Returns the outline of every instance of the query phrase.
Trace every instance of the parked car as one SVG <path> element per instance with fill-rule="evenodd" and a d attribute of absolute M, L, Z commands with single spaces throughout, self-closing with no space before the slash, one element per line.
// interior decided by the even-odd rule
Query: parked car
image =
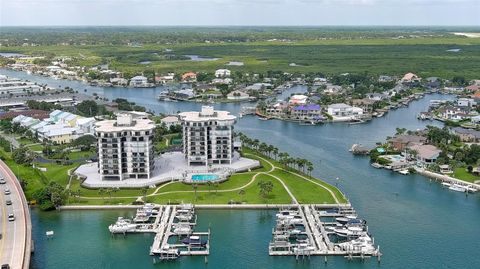
<path fill-rule="evenodd" d="M 6 184 L 6 182 L 4 178 L 0 178 L 0 184 Z"/>
<path fill-rule="evenodd" d="M 9 195 L 11 193 L 9 189 L 7 188 L 6 187 L 4 191 L 5 195 Z"/>
<path fill-rule="evenodd" d="M 10 268 L 9 264 L 3 264 L 1 267 L 1 269 L 10 269 Z"/>
<path fill-rule="evenodd" d="M 12 201 L 10 200 L 6 200 L 6 205 L 12 205 Z"/>
<path fill-rule="evenodd" d="M 8 220 L 10 221 L 14 221 L 15 219 L 15 217 L 13 213 L 10 213 L 8 216 Z"/>

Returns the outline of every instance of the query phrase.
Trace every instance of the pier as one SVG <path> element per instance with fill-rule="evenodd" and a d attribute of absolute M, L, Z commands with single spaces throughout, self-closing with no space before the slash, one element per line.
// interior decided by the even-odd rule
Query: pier
<path fill-rule="evenodd" d="M 158 256 L 160 261 L 165 260 L 174 260 L 181 256 L 205 256 L 209 255 L 210 249 L 210 229 L 206 232 L 197 232 L 193 230 L 196 225 L 196 217 L 193 205 L 188 204 L 182 205 L 159 205 L 147 204 L 141 208 L 137 209 L 136 216 L 132 220 L 119 217 L 116 223 L 109 226 L 109 229 L 112 234 L 141 233 L 155 233 L 154 240 L 150 248 L 150 255 L 154 257 L 154 262 Z"/>
<path fill-rule="evenodd" d="M 312 255 L 327 256 L 343 256 L 348 259 L 360 258 L 365 259 L 374 256 L 380 258 L 381 254 L 379 248 L 374 246 L 374 240 L 368 232 L 368 228 L 365 221 L 358 218 L 354 209 L 349 206 L 339 206 L 327 208 L 313 205 L 299 205 L 281 209 L 277 215 L 276 225 L 272 232 L 272 241 L 269 245 L 269 255 L 274 256 L 295 256 L 296 259 L 308 257 Z"/>

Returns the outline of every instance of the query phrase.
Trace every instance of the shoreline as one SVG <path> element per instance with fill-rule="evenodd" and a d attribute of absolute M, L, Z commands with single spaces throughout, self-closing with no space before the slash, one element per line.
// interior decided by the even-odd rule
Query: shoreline
<path fill-rule="evenodd" d="M 274 209 L 288 208 L 297 207 L 305 204 L 230 204 L 194 204 L 196 209 L 229 209 L 242 210 L 251 209 L 255 210 Z M 65 205 L 57 208 L 58 211 L 65 210 L 112 210 L 131 209 L 135 209 L 142 208 L 144 205 Z M 346 207 L 352 206 L 349 202 L 345 204 L 308 204 L 319 208 Z M 157 205 L 163 205 L 162 203 Z"/>

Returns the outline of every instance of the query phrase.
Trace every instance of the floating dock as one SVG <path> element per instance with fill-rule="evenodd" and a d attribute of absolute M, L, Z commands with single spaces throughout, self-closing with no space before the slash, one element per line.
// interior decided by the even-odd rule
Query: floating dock
<path fill-rule="evenodd" d="M 161 260 L 171 260 L 176 259 L 180 256 L 205 256 L 209 255 L 210 249 L 210 229 L 206 232 L 195 232 L 194 228 L 196 225 L 196 217 L 193 205 L 167 205 L 165 206 L 148 204 L 141 209 L 137 209 L 137 213 L 133 220 L 125 219 L 120 217 L 115 224 L 109 226 L 109 229 L 112 234 L 119 233 L 155 233 L 154 240 L 150 248 L 150 255 L 157 257 Z"/>
<path fill-rule="evenodd" d="M 352 207 L 341 207 L 323 208 L 313 205 L 299 205 L 281 209 L 277 215 L 276 225 L 272 232 L 272 240 L 269 246 L 269 255 L 274 256 L 294 256 L 298 259 L 308 257 L 312 255 L 329 256 L 343 256 L 349 259 L 360 258 L 364 259 L 374 256 L 380 260 L 381 253 L 379 247 L 374 247 L 374 240 L 368 232 L 368 228 L 365 221 L 358 218 L 355 211 Z"/>

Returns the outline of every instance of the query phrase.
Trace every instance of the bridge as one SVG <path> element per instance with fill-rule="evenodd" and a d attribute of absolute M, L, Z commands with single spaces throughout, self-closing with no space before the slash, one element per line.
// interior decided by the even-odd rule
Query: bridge
<path fill-rule="evenodd" d="M 0 185 L 1 190 L 0 197 L 0 232 L 3 236 L 0 240 L 0 265 L 9 264 L 11 269 L 28 269 L 30 264 L 30 257 L 32 249 L 32 227 L 29 208 L 25 196 L 18 180 L 11 170 L 4 162 L 0 160 L 0 176 L 7 182 Z M 15 221 L 8 221 L 8 215 L 13 213 L 15 217 Z M 5 189 L 9 190 L 11 194 L 6 194 Z M 11 201 L 11 205 L 6 204 L 7 200 Z"/>

